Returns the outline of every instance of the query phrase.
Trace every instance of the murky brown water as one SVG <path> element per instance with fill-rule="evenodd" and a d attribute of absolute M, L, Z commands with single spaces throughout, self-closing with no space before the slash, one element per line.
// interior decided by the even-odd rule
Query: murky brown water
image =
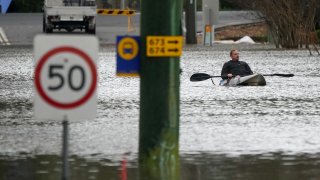
<path fill-rule="evenodd" d="M 181 114 L 180 135 L 181 179 L 286 179 L 320 179 L 320 112 L 319 108 L 320 92 L 320 56 L 312 56 L 306 51 L 278 51 L 262 45 L 255 46 L 235 45 L 217 45 L 211 48 L 187 47 L 183 53 L 181 64 L 183 71 L 181 78 Z M 120 179 L 122 161 L 126 158 L 128 179 L 138 179 L 137 164 L 139 99 L 139 79 L 123 78 L 115 78 L 115 53 L 113 47 L 102 47 L 100 52 L 99 67 L 98 109 L 97 119 L 71 123 L 70 128 L 70 162 L 72 179 Z M 60 175 L 61 132 L 62 128 L 61 123 L 56 121 L 44 122 L 33 119 L 33 59 L 31 46 L 2 46 L 0 52 L 0 179 L 20 180 L 29 179 L 58 179 Z M 229 88 L 212 85 L 210 80 L 195 83 L 189 81 L 190 76 L 197 71 L 219 76 L 222 64 L 229 59 L 228 54 L 230 48 L 240 48 L 241 58 L 249 63 L 254 71 L 265 74 L 276 73 L 293 73 L 297 76 L 292 78 L 266 77 L 267 87 L 237 87 Z M 217 85 L 219 79 L 213 79 Z"/>

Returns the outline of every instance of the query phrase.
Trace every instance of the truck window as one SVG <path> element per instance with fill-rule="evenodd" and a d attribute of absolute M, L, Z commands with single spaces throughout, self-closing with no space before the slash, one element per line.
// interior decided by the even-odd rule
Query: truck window
<path fill-rule="evenodd" d="M 56 6 L 96 6 L 96 1 L 94 0 L 45 0 L 45 5 L 49 7 Z"/>
<path fill-rule="evenodd" d="M 56 6 L 63 6 L 64 5 L 63 0 L 45 0 L 45 5 L 49 7 Z"/>
<path fill-rule="evenodd" d="M 94 0 L 84 0 L 83 5 L 84 6 L 96 6 L 96 1 Z"/>
<path fill-rule="evenodd" d="M 82 0 L 63 0 L 65 6 L 81 6 L 82 2 Z"/>

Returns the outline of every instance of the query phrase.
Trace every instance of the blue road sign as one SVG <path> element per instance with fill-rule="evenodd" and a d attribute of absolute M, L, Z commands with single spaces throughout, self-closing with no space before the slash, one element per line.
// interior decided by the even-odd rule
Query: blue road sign
<path fill-rule="evenodd" d="M 139 75 L 140 63 L 140 37 L 138 36 L 118 36 L 117 39 L 117 71 L 116 71 L 118 76 L 137 76 Z"/>

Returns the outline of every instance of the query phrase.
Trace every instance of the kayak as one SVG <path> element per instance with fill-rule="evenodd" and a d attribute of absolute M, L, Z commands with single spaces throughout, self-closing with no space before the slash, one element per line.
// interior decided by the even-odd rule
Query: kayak
<path fill-rule="evenodd" d="M 243 76 L 237 76 L 228 80 L 229 79 L 221 80 L 219 85 L 224 86 L 265 86 L 266 84 L 266 82 L 264 76 L 260 74 L 251 74 L 253 75 Z"/>
<path fill-rule="evenodd" d="M 253 75 L 243 76 L 242 77 L 238 76 L 234 77 L 234 78 L 222 80 L 220 81 L 219 85 L 224 86 L 265 86 L 266 84 L 266 82 L 264 76 L 260 74 L 251 74 Z"/>

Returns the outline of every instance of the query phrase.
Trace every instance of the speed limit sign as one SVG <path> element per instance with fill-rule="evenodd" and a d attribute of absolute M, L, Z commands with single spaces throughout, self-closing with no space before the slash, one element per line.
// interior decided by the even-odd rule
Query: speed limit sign
<path fill-rule="evenodd" d="M 97 72 L 96 63 L 98 56 L 98 40 L 93 36 L 47 35 L 37 35 L 34 41 L 35 69 L 34 74 L 35 103 L 34 104 L 35 114 L 36 118 L 41 119 L 62 120 L 66 117 L 70 120 L 94 119 L 96 112 L 96 102 Z"/>

